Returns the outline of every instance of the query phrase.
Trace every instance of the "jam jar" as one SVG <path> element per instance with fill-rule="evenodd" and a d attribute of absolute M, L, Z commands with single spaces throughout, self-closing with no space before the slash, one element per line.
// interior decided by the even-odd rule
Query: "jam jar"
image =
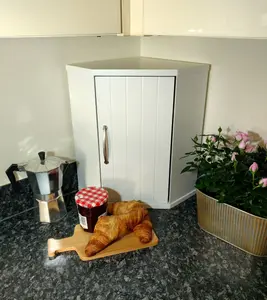
<path fill-rule="evenodd" d="M 107 214 L 107 209 L 108 193 L 105 189 L 96 187 L 88 187 L 82 189 L 76 193 L 75 198 L 76 203 L 78 211 L 79 219 L 80 224 L 85 231 L 92 233 L 99 217 L 103 216 Z"/>

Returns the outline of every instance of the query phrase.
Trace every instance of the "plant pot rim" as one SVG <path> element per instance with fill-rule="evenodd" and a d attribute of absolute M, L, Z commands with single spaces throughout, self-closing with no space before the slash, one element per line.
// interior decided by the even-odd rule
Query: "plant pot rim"
<path fill-rule="evenodd" d="M 248 215 L 252 216 L 252 217 L 267 221 L 267 218 L 260 217 L 247 212 L 231 205 L 226 203 L 220 203 L 218 204 L 223 204 L 227 206 L 229 206 L 235 209 L 236 210 L 237 210 Z M 205 196 L 210 198 L 217 202 L 219 201 L 215 198 L 206 194 L 198 189 L 195 190 L 203 195 L 205 195 Z"/>

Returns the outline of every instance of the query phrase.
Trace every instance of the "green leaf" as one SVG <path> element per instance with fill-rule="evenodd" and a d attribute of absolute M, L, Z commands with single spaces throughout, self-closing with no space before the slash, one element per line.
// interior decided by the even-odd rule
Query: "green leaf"
<path fill-rule="evenodd" d="M 186 166 L 181 172 L 181 174 L 187 172 L 189 172 L 191 168 L 191 166 Z"/>
<path fill-rule="evenodd" d="M 191 155 L 195 154 L 195 152 L 186 152 L 185 155 Z"/>
<path fill-rule="evenodd" d="M 191 139 L 195 145 L 196 145 L 200 147 L 203 145 L 199 143 L 198 142 L 191 138 Z"/>
<path fill-rule="evenodd" d="M 185 153 L 185 155 L 179 158 L 181 159 L 186 158 L 190 156 L 196 155 L 196 152 L 189 152 Z"/>
<path fill-rule="evenodd" d="M 258 206 L 252 205 L 251 208 L 251 212 L 255 215 L 256 215 L 260 216 L 261 214 L 261 210 Z"/>
<path fill-rule="evenodd" d="M 185 164 L 189 165 L 194 168 L 197 168 L 199 166 L 194 162 L 188 162 Z"/>

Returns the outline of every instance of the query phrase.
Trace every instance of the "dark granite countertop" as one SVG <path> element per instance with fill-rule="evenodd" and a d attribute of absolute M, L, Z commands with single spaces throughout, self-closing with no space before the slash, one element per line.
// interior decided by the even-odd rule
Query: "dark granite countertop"
<path fill-rule="evenodd" d="M 47 239 L 51 237 L 58 238 L 71 235 L 75 224 L 78 222 L 75 208 L 59 223 L 50 225 L 43 225 L 34 221 L 31 211 L 0 223 L 0 299 L 73 299 L 77 300 L 90 299 L 94 300 L 111 299 L 141 299 L 145 300 L 152 299 L 208 300 L 245 299 L 254 300 L 267 299 L 267 259 L 253 257 L 215 238 L 200 230 L 197 224 L 196 217 L 195 200 L 191 199 L 172 210 L 154 210 L 150 212 L 156 232 L 160 241 L 156 247 L 119 255 L 89 262 L 81 262 L 75 252 L 59 255 L 55 260 L 49 260 L 47 256 Z"/>

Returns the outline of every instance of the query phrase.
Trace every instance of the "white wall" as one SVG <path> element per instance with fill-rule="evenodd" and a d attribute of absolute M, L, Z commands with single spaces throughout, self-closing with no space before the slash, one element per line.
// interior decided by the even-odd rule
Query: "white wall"
<path fill-rule="evenodd" d="M 267 40 L 249 40 L 183 37 L 144 37 L 141 41 L 141 55 L 168 59 L 201 62 L 211 64 L 211 70 L 207 105 L 206 109 L 205 132 L 209 133 L 215 131 L 220 124 L 226 130 L 228 126 L 233 130 L 252 130 L 267 138 Z"/>
<path fill-rule="evenodd" d="M 0 39 L 0 131 L 1 135 L 0 166 L 0 186 L 9 182 L 5 174 L 6 168 L 12 163 L 25 161 L 35 156 L 38 151 L 43 149 L 53 151 L 58 155 L 74 158 L 74 154 L 66 73 L 64 68 L 67 63 L 113 58 L 136 56 L 140 55 L 140 45 L 139 38 L 105 37 L 77 37 L 75 38 L 46 38 L 24 39 Z M 255 130 L 267 139 L 267 40 L 248 40 L 226 39 L 183 37 L 146 37 L 141 39 L 141 55 L 161 58 L 209 63 L 212 65 L 206 114 L 205 132 L 215 131 L 220 124 L 223 128 Z"/>
<path fill-rule="evenodd" d="M 39 150 L 54 151 L 56 155 L 74 158 L 74 152 L 67 81 L 65 65 L 69 63 L 112 58 L 138 56 L 140 51 L 140 43 L 138 38 L 106 37 L 99 38 L 95 37 L 76 37 L 72 38 L 45 38 L 23 39 L 0 39 L 0 131 L 1 135 L 0 166 L 0 186 L 9 182 L 5 174 L 6 168 L 12 163 L 22 162 L 34 157 Z"/>

